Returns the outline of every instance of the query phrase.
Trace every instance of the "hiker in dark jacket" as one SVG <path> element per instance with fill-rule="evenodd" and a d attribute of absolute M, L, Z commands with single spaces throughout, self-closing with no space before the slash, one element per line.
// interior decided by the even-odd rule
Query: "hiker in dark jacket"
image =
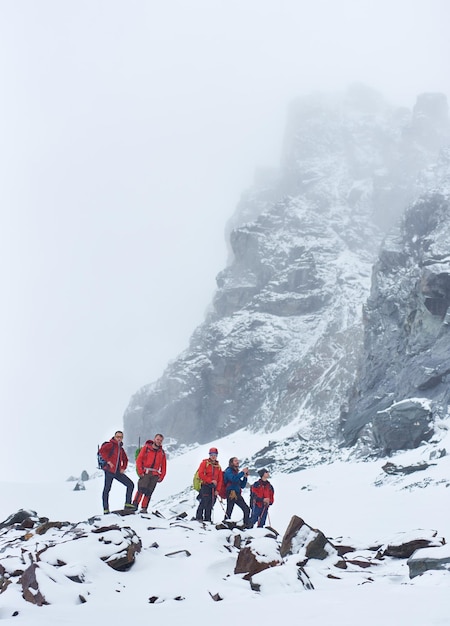
<path fill-rule="evenodd" d="M 124 509 L 135 509 L 131 503 L 131 499 L 134 487 L 134 483 L 125 473 L 128 463 L 128 458 L 123 447 L 123 431 L 116 431 L 114 437 L 108 442 L 106 442 L 100 447 L 99 454 L 105 462 L 104 468 L 105 478 L 104 487 L 102 496 L 103 504 L 103 510 L 105 514 L 109 513 L 109 493 L 114 479 L 126 486 L 126 499 Z"/>
<path fill-rule="evenodd" d="M 246 487 L 248 476 L 248 468 L 246 467 L 239 471 L 239 461 L 235 456 L 229 459 L 229 465 L 225 471 L 223 476 L 227 497 L 227 505 L 225 518 L 224 522 L 231 519 L 232 512 L 235 504 L 240 507 L 244 515 L 243 523 L 244 527 L 250 528 L 250 510 L 242 496 L 242 489 Z"/>
<path fill-rule="evenodd" d="M 209 458 L 202 461 L 198 469 L 198 475 L 201 482 L 201 486 L 199 494 L 199 498 L 200 502 L 196 514 L 196 519 L 200 521 L 211 521 L 212 511 L 217 495 L 221 494 L 223 482 L 223 472 L 217 459 L 218 453 L 217 447 L 209 449 Z"/>
<path fill-rule="evenodd" d="M 252 526 L 257 522 L 257 527 L 264 527 L 266 520 L 269 506 L 273 504 L 274 500 L 274 488 L 268 480 L 269 476 L 268 470 L 264 468 L 258 472 L 260 479 L 251 486 L 251 496 L 252 512 L 250 521 Z"/>
<path fill-rule="evenodd" d="M 138 490 L 133 500 L 133 505 L 136 511 L 142 499 L 141 513 L 147 513 L 150 500 L 154 490 L 157 484 L 163 481 L 166 474 L 166 455 L 162 445 L 164 438 L 162 434 L 159 433 L 155 435 L 153 440 L 147 440 L 140 450 L 136 460 L 136 469 L 139 476 L 138 486 Z"/>

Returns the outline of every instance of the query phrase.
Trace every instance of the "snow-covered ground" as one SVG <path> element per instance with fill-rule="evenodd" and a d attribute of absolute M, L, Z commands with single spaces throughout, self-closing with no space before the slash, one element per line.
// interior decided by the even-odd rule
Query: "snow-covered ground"
<path fill-rule="evenodd" d="M 234 574 L 238 550 L 232 545 L 236 534 L 264 542 L 265 531 L 217 530 L 214 525 L 203 526 L 191 520 L 196 508 L 195 492 L 190 489 L 193 474 L 199 462 L 208 453 L 206 446 L 169 460 L 167 478 L 156 490 L 147 516 L 101 516 L 102 475 L 85 482 L 85 491 L 73 491 L 74 483 L 57 480 L 53 483 L 33 484 L 2 483 L 1 488 L 0 521 L 21 508 L 31 509 L 53 521 L 81 522 L 98 515 L 97 526 L 117 524 L 121 527 L 130 526 L 142 540 L 142 548 L 129 572 L 117 572 L 99 559 L 92 543 L 72 541 L 53 549 L 59 559 L 84 572 L 83 583 L 69 582 L 50 562 L 46 564 L 48 577 L 40 581 L 40 589 L 51 602 L 49 606 L 37 607 L 23 600 L 18 586 L 10 585 L 0 596 L 0 620 L 27 626 L 54 623 L 71 625 L 107 623 L 111 625 L 143 619 L 154 620 L 170 625 L 181 621 L 188 624 L 207 619 L 217 626 L 228 625 L 231 621 L 265 623 L 293 620 L 307 626 L 399 625 L 428 626 L 450 624 L 448 592 L 450 573 L 433 571 L 410 580 L 406 559 L 386 559 L 368 570 L 337 571 L 336 578 L 329 578 L 327 566 L 321 561 L 311 559 L 305 567 L 315 590 L 305 591 L 290 563 L 258 573 L 261 591 L 253 591 L 241 574 Z M 431 447 L 425 447 L 398 455 L 388 460 L 402 466 L 426 460 L 434 465 L 406 476 L 387 475 L 382 468 L 387 459 L 368 462 L 338 461 L 287 475 L 275 474 L 270 478 L 275 490 L 275 502 L 270 511 L 270 526 L 278 530 L 281 538 L 292 516 L 297 515 L 332 539 L 352 544 L 358 550 L 351 555 L 367 559 L 367 546 L 388 543 L 402 533 L 407 537 L 420 529 L 428 536 L 431 529 L 448 541 L 450 537 L 450 517 L 448 512 L 450 455 L 429 461 Z M 249 456 L 264 443 L 263 437 L 238 433 L 218 442 L 220 461 L 224 467 L 231 456 Z M 111 509 L 123 507 L 124 486 L 113 483 L 110 503 Z M 11 551 L 4 529 L 0 534 L 0 565 Z M 14 549 L 18 555 L 27 542 L 40 541 L 41 547 L 50 535 L 17 540 Z M 216 523 L 224 517 L 219 501 L 213 511 Z M 439 449 L 450 447 L 448 438 L 439 444 Z M 251 482 L 257 479 L 257 468 L 252 468 Z M 216 602 L 210 597 L 218 593 L 223 600 Z M 176 515 L 185 512 L 187 517 L 177 520 Z M 149 602 L 150 597 L 159 598 L 154 604 Z M 79 594 L 88 600 L 80 604 Z M 165 517 L 155 516 L 157 510 Z"/>

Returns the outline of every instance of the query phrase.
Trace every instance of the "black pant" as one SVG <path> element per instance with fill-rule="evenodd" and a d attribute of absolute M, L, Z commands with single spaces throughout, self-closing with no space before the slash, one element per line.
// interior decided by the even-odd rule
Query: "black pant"
<path fill-rule="evenodd" d="M 113 480 L 115 479 L 122 484 L 126 486 L 126 504 L 131 504 L 131 500 L 134 487 L 133 481 L 127 476 L 119 471 L 114 474 L 108 471 L 105 471 L 105 480 L 103 492 L 102 496 L 103 502 L 103 506 L 104 510 L 109 510 L 109 494 Z"/>
<path fill-rule="evenodd" d="M 199 494 L 200 502 L 196 514 L 196 519 L 208 521 L 211 521 L 212 509 L 216 499 L 215 485 L 204 483 L 206 484 L 202 484 Z"/>
<path fill-rule="evenodd" d="M 246 527 L 249 523 L 250 510 L 248 506 L 244 500 L 241 494 L 236 494 L 236 498 L 232 498 L 228 494 L 227 498 L 226 519 L 230 519 L 235 504 L 243 510 L 244 518 L 243 522 Z"/>

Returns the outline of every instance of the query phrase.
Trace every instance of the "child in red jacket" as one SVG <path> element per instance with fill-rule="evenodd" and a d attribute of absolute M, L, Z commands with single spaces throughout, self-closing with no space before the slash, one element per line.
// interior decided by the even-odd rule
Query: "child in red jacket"
<path fill-rule="evenodd" d="M 250 522 L 252 527 L 257 521 L 257 527 L 263 527 L 265 524 L 268 512 L 268 507 L 274 503 L 274 488 L 268 480 L 269 476 L 268 470 L 264 468 L 258 471 L 260 479 L 251 486 L 251 498 L 252 510 Z"/>

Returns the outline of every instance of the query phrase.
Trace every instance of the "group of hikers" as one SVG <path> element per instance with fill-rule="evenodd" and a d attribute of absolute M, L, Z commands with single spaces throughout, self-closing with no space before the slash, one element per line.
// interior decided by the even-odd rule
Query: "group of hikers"
<path fill-rule="evenodd" d="M 200 483 L 198 498 L 199 502 L 195 517 L 197 521 L 211 522 L 213 508 L 217 498 L 226 500 L 225 523 L 230 521 L 235 504 L 243 511 L 243 527 L 252 528 L 255 524 L 259 527 L 265 526 L 269 507 L 274 503 L 274 490 L 269 480 L 269 471 L 264 468 L 258 471 L 259 479 L 250 487 L 250 507 L 245 501 L 241 493 L 247 484 L 249 471 L 248 466 L 240 469 L 238 457 L 230 458 L 228 466 L 223 472 L 218 461 L 218 449 L 212 446 L 209 451 L 208 458 L 202 460 L 197 472 Z M 126 487 L 125 510 L 135 511 L 141 506 L 140 512 L 147 513 L 150 500 L 157 483 L 162 482 L 166 474 L 166 455 L 162 446 L 164 438 L 159 432 L 153 439 L 147 440 L 140 450 L 136 458 L 136 470 L 139 476 L 136 493 L 133 499 L 134 483 L 125 473 L 128 465 L 128 458 L 123 446 L 123 431 L 116 431 L 113 437 L 101 446 L 98 453 L 105 475 L 104 487 L 102 497 L 104 514 L 109 513 L 109 495 L 113 480 L 117 480 Z"/>
<path fill-rule="evenodd" d="M 123 446 L 123 431 L 116 431 L 110 441 L 103 443 L 98 452 L 105 475 L 104 487 L 102 497 L 104 514 L 109 513 L 109 493 L 114 479 L 125 485 L 126 489 L 125 509 L 136 511 L 141 504 L 141 513 L 147 513 L 148 505 L 157 483 L 162 482 L 166 474 L 166 455 L 162 445 L 164 439 L 163 435 L 159 433 L 155 435 L 153 440 L 147 440 L 140 450 L 136 458 L 136 470 L 139 476 L 137 491 L 133 499 L 134 483 L 125 473 L 128 465 L 128 458 Z"/>
<path fill-rule="evenodd" d="M 256 523 L 258 527 L 264 527 L 268 514 L 268 508 L 274 503 L 274 489 L 268 480 L 269 472 L 265 468 L 258 471 L 260 478 L 251 486 L 250 507 L 246 503 L 242 495 L 242 491 L 247 485 L 249 471 L 248 467 L 239 468 L 239 459 L 235 457 L 230 458 L 228 466 L 223 472 L 218 461 L 218 449 L 213 447 L 209 451 L 209 455 L 207 459 L 202 460 L 198 469 L 198 476 L 201 482 L 199 494 L 199 503 L 195 518 L 200 521 L 211 521 L 212 512 L 217 496 L 227 501 L 224 522 L 230 521 L 235 504 L 243 511 L 243 527 L 252 528 Z"/>

